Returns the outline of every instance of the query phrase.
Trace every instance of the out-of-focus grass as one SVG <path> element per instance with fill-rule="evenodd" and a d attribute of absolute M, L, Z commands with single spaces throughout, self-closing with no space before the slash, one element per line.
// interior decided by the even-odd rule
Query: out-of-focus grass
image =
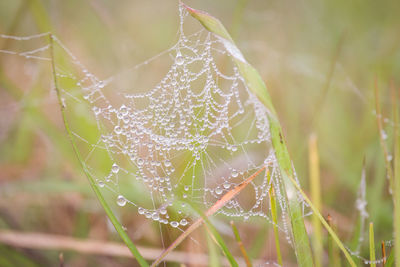
<path fill-rule="evenodd" d="M 350 218 L 351 225 L 338 225 L 338 229 L 349 229 L 338 234 L 345 239 L 352 236 L 356 218 L 353 205 L 355 201 L 364 154 L 366 159 L 368 209 L 370 216 L 369 220 L 374 222 L 376 240 L 390 240 L 392 236 L 393 213 L 391 199 L 387 192 L 387 180 L 374 117 L 373 82 L 376 75 L 382 90 L 382 114 L 389 114 L 388 83 L 392 78 L 398 86 L 400 69 L 400 36 L 398 32 L 400 5 L 399 1 L 319 1 L 305 2 L 248 0 L 245 6 L 241 22 L 235 38 L 239 47 L 254 66 L 258 69 L 269 86 L 297 172 L 304 189 L 308 190 L 307 138 L 311 132 L 317 132 L 319 139 L 322 205 Z M 114 237 L 105 219 L 98 215 L 100 210 L 78 168 L 61 126 L 58 111 L 45 76 L 39 77 L 35 86 L 15 75 L 16 70 L 23 70 L 25 65 L 12 62 L 9 57 L 0 57 L 0 81 L 0 99 L 2 106 L 0 110 L 1 133 L 0 156 L 0 207 L 8 210 L 10 214 L 0 213 L 0 218 L 11 217 L 14 223 L 1 226 L 15 228 L 16 221 L 22 226 L 21 230 L 50 231 L 87 236 Z M 107 0 L 69 1 L 36 0 L 32 1 L 0 1 L 0 33 L 6 33 L 18 16 L 19 20 L 14 29 L 14 35 L 29 35 L 44 31 L 46 27 L 35 20 L 39 11 L 48 16 L 48 21 L 57 36 L 94 72 L 105 77 L 124 67 L 133 65 L 163 50 L 174 42 L 178 24 L 177 5 L 174 1 L 111 1 Z M 186 3 L 214 14 L 227 25 L 232 25 L 236 4 L 231 1 L 192 0 Z M 140 226 L 149 231 L 149 235 L 133 234 L 144 245 L 158 245 L 157 229 L 142 221 L 133 222 L 128 212 L 118 211 L 125 224 L 133 228 Z M 103 260 L 80 255 L 66 253 L 65 262 L 90 262 L 94 264 Z M 315 110 L 329 75 L 333 65 L 330 86 L 317 117 Z M 42 253 L 53 265 L 57 264 L 57 254 Z M 334 64 L 331 63 L 341 37 L 341 48 Z M 76 222 L 66 226 L 53 217 L 66 216 L 65 222 Z M 39 261 L 31 255 L 20 252 L 21 257 L 31 261 Z M 368 256 L 368 242 L 362 245 L 362 253 Z M 390 122 L 383 125 L 387 133 L 391 135 Z M 255 222 L 253 233 L 264 227 Z M 30 216 L 22 216 L 23 210 L 31 210 Z M 247 239 L 249 249 L 255 239 Z M 15 265 L 18 261 L 14 257 L 8 260 Z M 42 8 L 32 7 L 35 3 L 41 3 Z M 31 161 L 40 157 L 40 164 Z M 261 245 L 257 250 L 264 256 Z M 141 192 L 132 192 L 133 197 Z M 288 254 L 283 247 L 283 255 Z M 86 227 L 88 231 L 79 232 Z M 25 10 L 19 11 L 24 4 Z M 126 262 L 118 261 L 121 266 Z M 12 42 L 7 45 L 12 49 Z"/>

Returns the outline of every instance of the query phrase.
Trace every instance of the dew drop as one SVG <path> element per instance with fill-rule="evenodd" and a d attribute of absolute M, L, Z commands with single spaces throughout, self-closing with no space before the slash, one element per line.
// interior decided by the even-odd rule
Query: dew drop
<path fill-rule="evenodd" d="M 105 185 L 106 184 L 102 181 L 99 181 L 98 184 L 99 187 L 103 188 Z"/>
<path fill-rule="evenodd" d="M 117 134 L 121 134 L 122 132 L 122 128 L 120 126 L 116 126 L 114 129 L 115 133 Z"/>
<path fill-rule="evenodd" d="M 179 52 L 176 57 L 175 59 L 175 63 L 178 65 L 182 65 L 184 62 L 184 58 L 181 54 L 180 52 Z"/>
<path fill-rule="evenodd" d="M 238 176 L 238 171 L 234 169 L 233 169 L 231 173 L 231 176 L 235 178 L 236 177 Z"/>
<path fill-rule="evenodd" d="M 175 228 L 179 226 L 179 223 L 175 221 L 171 221 L 170 224 L 171 226 Z"/>
<path fill-rule="evenodd" d="M 217 187 L 215 190 L 215 193 L 219 195 L 221 194 L 223 190 L 221 188 Z"/>
<path fill-rule="evenodd" d="M 185 226 L 189 223 L 188 222 L 186 219 L 182 219 L 180 222 L 180 225 Z"/>
<path fill-rule="evenodd" d="M 223 184 L 223 186 L 226 190 L 227 189 L 230 187 L 230 183 L 226 182 Z"/>
<path fill-rule="evenodd" d="M 118 173 L 119 171 L 119 166 L 118 165 L 114 163 L 111 168 L 111 171 L 114 173 Z"/>
<path fill-rule="evenodd" d="M 170 167 L 172 165 L 171 162 L 172 161 L 166 160 L 165 159 L 164 164 L 166 167 Z"/>
<path fill-rule="evenodd" d="M 142 215 L 146 212 L 145 211 L 144 208 L 140 207 L 138 209 L 138 213 Z"/>
<path fill-rule="evenodd" d="M 117 204 L 120 206 L 125 206 L 127 202 L 127 201 L 124 196 L 120 195 L 117 197 Z"/>

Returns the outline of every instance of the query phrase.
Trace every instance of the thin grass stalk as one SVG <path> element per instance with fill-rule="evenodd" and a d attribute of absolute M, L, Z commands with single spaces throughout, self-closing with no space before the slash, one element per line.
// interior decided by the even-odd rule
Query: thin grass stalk
<path fill-rule="evenodd" d="M 387 176 L 389 180 L 389 191 L 390 193 L 393 189 L 394 178 L 393 169 L 391 163 L 389 159 L 389 154 L 387 146 L 385 140 L 387 138 L 383 127 L 383 122 L 380 104 L 379 89 L 376 78 L 375 80 L 375 105 L 377 124 L 379 132 L 380 143 L 384 154 L 385 165 L 386 167 Z"/>
<path fill-rule="evenodd" d="M 66 115 L 65 108 L 63 104 L 60 90 L 58 86 L 55 64 L 54 46 L 53 37 L 50 33 L 49 35 L 50 48 L 51 58 L 51 62 L 53 74 L 54 84 L 61 110 L 63 120 L 66 131 L 73 147 L 73 149 L 82 167 L 84 172 L 87 177 L 92 188 L 100 202 L 103 208 L 116 230 L 131 252 L 138 262 L 141 267 L 148 267 L 149 265 L 140 253 L 127 234 L 109 206 L 100 191 L 94 179 L 91 175 L 82 157 L 76 144 L 71 130 L 68 123 Z"/>
<path fill-rule="evenodd" d="M 284 139 L 282 130 L 276 113 L 264 82 L 258 72 L 245 60 L 236 46 L 233 40 L 221 22 L 205 12 L 193 9 L 181 3 L 191 15 L 195 18 L 208 30 L 216 35 L 224 44 L 231 53 L 233 60 L 244 78 L 247 86 L 259 99 L 269 111 L 268 116 L 271 135 L 271 139 L 275 154 L 279 167 L 282 179 L 282 186 L 281 191 L 286 193 L 284 196 L 288 203 L 287 207 L 290 220 L 296 257 L 299 266 L 313 266 L 313 258 L 309 239 L 305 228 L 302 209 L 297 197 L 295 188 L 288 177 L 294 177 L 294 172 L 288 150 Z"/>
<path fill-rule="evenodd" d="M 300 187 L 295 180 L 291 177 L 289 177 L 291 180 L 293 184 L 299 192 L 300 192 L 304 199 L 310 207 L 315 215 L 317 215 L 319 219 L 328 232 L 331 236 L 333 240 L 341 250 L 345 256 L 348 262 L 352 267 L 356 267 L 356 264 L 347 250 L 334 231 L 326 221 L 321 214 L 315 207 L 311 201 L 305 193 Z"/>
<path fill-rule="evenodd" d="M 394 254 L 396 266 L 400 266 L 400 134 L 399 129 L 398 106 L 398 97 L 393 85 L 392 86 L 392 93 L 394 128 L 394 171 L 393 188 L 392 194 L 394 205 L 394 243 L 395 241 L 394 248 L 395 254 Z"/>
<path fill-rule="evenodd" d="M 383 241 L 381 241 L 381 250 L 383 263 L 382 261 L 382 267 L 386 267 L 385 266 L 387 260 L 386 257 L 386 253 L 385 242 Z"/>
<path fill-rule="evenodd" d="M 317 142 L 317 138 L 315 134 L 312 134 L 309 139 L 309 168 L 310 172 L 309 176 L 310 180 L 311 196 L 311 201 L 313 202 L 316 209 L 321 210 L 321 196 L 319 160 L 319 156 Z M 314 251 L 314 258 L 315 266 L 318 267 L 322 266 L 323 243 L 321 225 L 317 216 L 313 214 L 312 219 L 313 231 L 312 240 L 313 240 L 312 244 Z"/>
<path fill-rule="evenodd" d="M 370 258 L 370 266 L 372 267 L 376 267 L 376 262 L 375 249 L 374 232 L 373 223 L 371 222 L 369 226 L 369 240 Z"/>
<path fill-rule="evenodd" d="M 270 189 L 268 193 L 269 195 L 271 215 L 273 223 L 273 228 L 275 241 L 277 260 L 279 265 L 283 265 L 282 257 L 281 254 L 279 237 L 278 220 L 277 209 L 276 198 L 274 188 L 272 184 L 271 183 Z M 268 182 L 270 185 L 270 173 L 268 173 Z"/>
<path fill-rule="evenodd" d="M 236 226 L 232 220 L 230 223 L 230 224 L 236 240 L 240 249 L 244 259 L 245 259 L 246 265 L 248 267 L 252 267 L 252 264 L 250 259 L 244 246 L 242 241 L 238 230 Z"/>

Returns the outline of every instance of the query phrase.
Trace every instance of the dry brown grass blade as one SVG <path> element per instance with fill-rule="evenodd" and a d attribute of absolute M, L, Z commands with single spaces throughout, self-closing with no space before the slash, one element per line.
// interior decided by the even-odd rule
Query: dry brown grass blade
<path fill-rule="evenodd" d="M 245 180 L 241 183 L 228 192 L 209 209 L 205 212 L 205 216 L 208 217 L 215 213 L 221 208 L 226 205 L 226 203 L 236 196 L 243 189 L 256 177 L 267 167 L 263 165 L 263 167 Z M 185 240 L 187 236 L 203 224 L 204 220 L 201 218 L 199 218 L 188 227 L 186 231 L 181 234 L 167 249 L 165 249 L 153 263 L 151 266 L 156 266 L 163 261 L 164 258 L 184 240 Z"/>
<path fill-rule="evenodd" d="M 41 233 L 23 232 L 7 230 L 0 230 L 0 243 L 14 247 L 30 249 L 65 251 L 75 251 L 81 254 L 89 254 L 116 257 L 125 257 L 132 258 L 133 256 L 127 247 L 122 243 L 88 239 L 81 239 L 60 235 L 49 234 Z M 208 255 L 199 253 L 175 252 L 171 252 L 165 259 L 166 261 L 173 262 L 177 262 L 189 265 L 208 266 L 209 260 Z M 148 260 L 155 260 L 156 256 L 160 254 L 163 250 L 155 248 L 139 247 L 138 248 L 143 257 Z M 242 258 L 237 258 L 239 265 L 241 266 L 245 265 L 245 260 Z M 229 262 L 225 259 L 221 259 L 222 266 L 230 266 Z M 257 264 L 261 264 L 261 261 L 256 260 Z"/>

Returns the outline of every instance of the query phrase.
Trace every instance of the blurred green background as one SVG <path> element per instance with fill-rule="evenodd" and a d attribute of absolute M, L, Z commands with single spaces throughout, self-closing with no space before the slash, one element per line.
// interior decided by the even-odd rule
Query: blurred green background
<path fill-rule="evenodd" d="M 308 193 L 308 140 L 311 133 L 318 135 L 321 170 L 321 186 L 324 215 L 331 214 L 338 225 L 340 237 L 350 245 L 357 219 L 355 206 L 364 156 L 366 161 L 368 221 L 375 222 L 376 240 L 392 240 L 392 204 L 388 193 L 383 156 L 379 142 L 374 105 L 373 87 L 375 78 L 381 91 L 381 102 L 384 114 L 388 119 L 385 125 L 387 135 L 391 135 L 389 86 L 391 82 L 398 87 L 400 83 L 400 1 L 283 1 L 235 0 L 213 1 L 187 0 L 185 4 L 208 12 L 221 20 L 232 34 L 243 54 L 260 72 L 268 87 L 282 123 L 292 158 L 303 187 Z M 37 232 L 106 240 L 118 240 L 88 184 L 73 153 L 62 124 L 59 108 L 52 90 L 49 64 L 27 62 L 0 52 L 0 228 L 29 232 Z M 170 47 L 175 41 L 179 23 L 178 1 L 76 0 L 28 0 L 14 1 L 0 0 L 0 34 L 26 36 L 51 31 L 93 72 L 104 77 L 114 74 L 124 67 L 136 64 Z M 57 266 L 59 251 L 20 249 L 0 244 L 0 266 Z M 86 255 L 82 253 L 64 251 L 66 266 L 127 266 L 132 262 L 126 258 Z M 136 244 L 160 248 L 155 225 L 147 224 L 143 226 L 126 212 L 118 215 L 134 230 Z M 245 244 L 257 258 L 274 259 L 273 249 L 268 248 L 268 237 L 261 241 L 250 235 L 243 234 Z M 0 50 L 32 49 L 20 42 L 10 41 L 0 37 Z M 244 231 L 266 231 L 257 223 L 245 226 Z M 191 250 L 188 244 L 184 249 Z"/>

